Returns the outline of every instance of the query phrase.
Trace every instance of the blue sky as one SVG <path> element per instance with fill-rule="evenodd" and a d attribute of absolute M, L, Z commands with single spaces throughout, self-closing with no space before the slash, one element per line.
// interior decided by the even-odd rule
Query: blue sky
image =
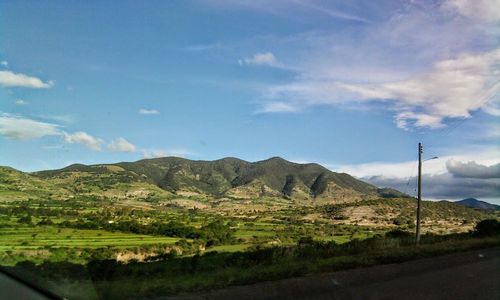
<path fill-rule="evenodd" d="M 215 159 L 232 156 L 252 161 L 278 156 L 299 162 L 318 162 L 336 171 L 343 171 L 377 184 L 404 189 L 413 173 L 417 142 L 424 142 L 425 157 L 440 156 L 424 165 L 425 174 L 435 186 L 429 187 L 427 197 L 456 199 L 471 196 L 498 201 L 500 191 L 499 118 L 500 62 L 498 0 L 402 1 L 319 1 L 315 0 L 237 1 L 201 1 L 4 1 L 0 5 L 0 163 L 26 171 L 64 167 L 72 163 L 104 163 L 171 155 L 195 159 Z"/>

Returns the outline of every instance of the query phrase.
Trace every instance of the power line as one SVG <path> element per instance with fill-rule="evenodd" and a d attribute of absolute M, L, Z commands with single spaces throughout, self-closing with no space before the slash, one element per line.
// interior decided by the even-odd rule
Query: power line
<path fill-rule="evenodd" d="M 411 173 L 410 171 L 410 177 L 409 175 L 405 190 L 404 194 L 406 194 L 408 189 L 411 178 L 413 177 L 416 164 L 414 162 L 412 169 Z"/>

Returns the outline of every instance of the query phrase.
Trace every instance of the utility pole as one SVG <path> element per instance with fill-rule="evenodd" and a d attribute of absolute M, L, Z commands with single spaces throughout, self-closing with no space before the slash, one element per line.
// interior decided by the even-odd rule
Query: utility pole
<path fill-rule="evenodd" d="M 416 226 L 416 238 L 415 242 L 417 246 L 418 245 L 420 240 L 420 229 L 421 209 L 421 184 L 422 158 L 422 145 L 420 142 L 418 145 L 418 160 L 419 158 L 418 167 L 418 186 L 417 201 L 417 205 Z"/>

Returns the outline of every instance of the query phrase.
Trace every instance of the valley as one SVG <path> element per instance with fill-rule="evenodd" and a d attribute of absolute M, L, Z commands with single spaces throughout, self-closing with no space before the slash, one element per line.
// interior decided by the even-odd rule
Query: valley
<path fill-rule="evenodd" d="M 297 164 L 278 158 L 252 163 L 233 158 L 227 158 L 215 161 L 194 161 L 172 157 L 134 162 L 88 166 L 75 164 L 59 170 L 24 173 L 8 167 L 0 167 L 0 238 L 3 242 L 0 248 L 0 260 L 3 264 L 12 265 L 20 261 L 67 261 L 85 263 L 93 259 L 116 259 L 127 262 L 133 260 L 144 261 L 165 255 L 192 255 L 211 251 L 230 252 L 293 245 L 304 239 L 340 243 L 369 238 L 396 229 L 408 232 L 414 231 L 415 200 L 395 190 L 378 188 L 345 174 L 334 173 L 317 164 Z M 496 217 L 495 212 L 476 210 L 446 202 L 425 202 L 423 206 L 423 232 L 431 234 L 450 234 L 470 231 L 479 220 Z"/>
<path fill-rule="evenodd" d="M 499 211 L 474 209 L 445 201 L 423 201 L 421 246 L 414 246 L 416 200 L 395 190 L 379 188 L 344 174 L 334 173 L 316 164 L 297 164 L 278 158 L 252 163 L 230 158 L 214 161 L 193 161 L 172 157 L 103 165 L 73 165 L 57 170 L 26 173 L 7 167 L 0 167 L 0 266 L 5 270 L 66 297 L 74 299 L 115 299 L 144 298 L 296 276 L 305 274 L 381 264 L 499 245 L 498 226 Z"/>

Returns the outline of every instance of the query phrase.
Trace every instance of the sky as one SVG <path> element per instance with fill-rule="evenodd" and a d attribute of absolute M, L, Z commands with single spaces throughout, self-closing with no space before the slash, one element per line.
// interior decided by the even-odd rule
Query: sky
<path fill-rule="evenodd" d="M 436 200 L 474 197 L 500 204 L 500 0 L 387 1 L 252 0 L 145 1 L 17 1 L 1 0 L 0 8 L 0 164 L 26 171 L 60 168 L 73 163 L 97 164 L 167 156 L 177 156 L 198 160 L 211 160 L 229 156 L 255 161 L 277 156 L 296 162 L 317 162 L 336 172 L 345 172 L 379 186 L 390 186 L 414 195 L 418 143 L 423 142 L 424 158 L 440 157 L 423 163 L 424 198 Z"/>

